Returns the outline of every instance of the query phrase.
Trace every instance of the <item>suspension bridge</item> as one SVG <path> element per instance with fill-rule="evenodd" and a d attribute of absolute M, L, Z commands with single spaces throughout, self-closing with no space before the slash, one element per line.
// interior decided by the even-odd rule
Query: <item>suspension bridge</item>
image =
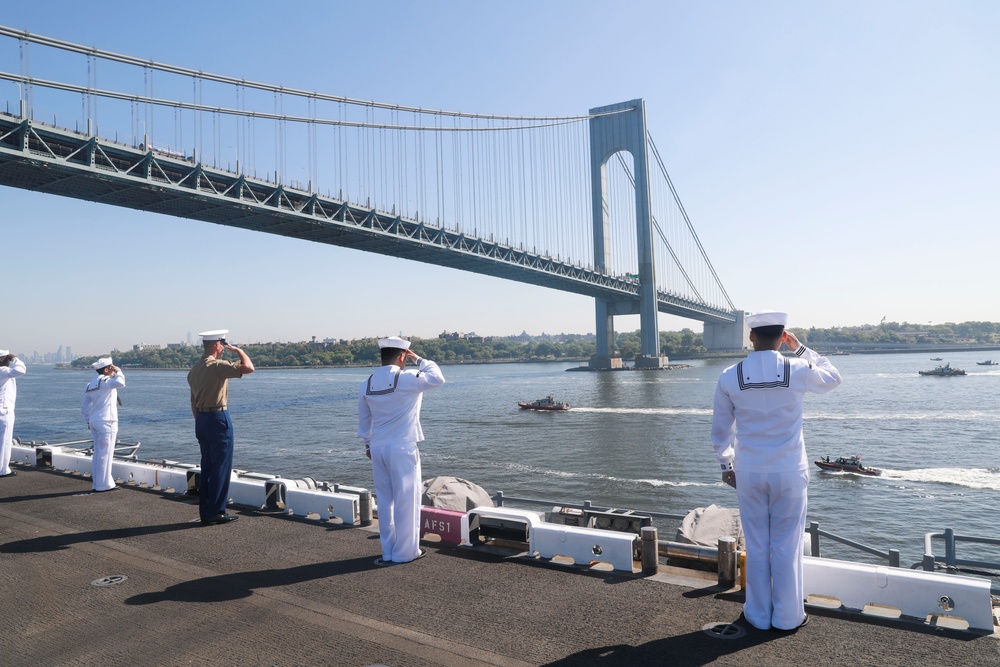
<path fill-rule="evenodd" d="M 0 185 L 197 220 L 398 257 L 594 297 L 598 351 L 591 365 L 599 369 L 621 366 L 614 349 L 614 316 L 639 314 L 641 329 L 640 367 L 662 367 L 667 361 L 659 349 L 658 312 L 703 322 L 706 348 L 731 351 L 743 347 L 743 313 L 733 304 L 704 251 L 649 132 L 642 99 L 596 108 L 577 116 L 507 116 L 424 109 L 298 90 L 159 63 L 0 26 Z"/>

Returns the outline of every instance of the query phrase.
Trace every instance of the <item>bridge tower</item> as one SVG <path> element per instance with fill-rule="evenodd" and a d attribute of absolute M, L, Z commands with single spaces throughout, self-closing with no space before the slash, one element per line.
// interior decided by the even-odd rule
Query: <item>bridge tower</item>
<path fill-rule="evenodd" d="M 621 366 L 621 359 L 612 356 L 614 336 L 613 319 L 615 315 L 640 314 L 641 353 L 635 360 L 636 367 L 646 368 L 667 366 L 668 358 L 660 354 L 658 323 L 658 311 L 654 261 L 649 182 L 649 165 L 646 136 L 645 100 L 637 100 L 591 109 L 590 137 L 593 226 L 595 269 L 606 273 L 610 262 L 610 233 L 608 199 L 607 161 L 619 151 L 629 152 L 633 158 L 638 255 L 639 303 L 630 300 L 596 299 L 596 355 L 591 361 L 591 368 L 612 368 Z"/>

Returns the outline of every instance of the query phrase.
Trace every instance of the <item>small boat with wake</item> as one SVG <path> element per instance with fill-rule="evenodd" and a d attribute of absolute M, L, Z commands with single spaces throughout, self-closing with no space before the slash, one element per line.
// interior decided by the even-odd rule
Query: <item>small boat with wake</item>
<path fill-rule="evenodd" d="M 938 376 L 945 377 L 952 376 L 967 375 L 965 370 L 950 367 L 950 362 L 942 366 L 938 366 L 932 370 L 921 370 L 917 372 L 921 375 L 928 376 Z"/>
<path fill-rule="evenodd" d="M 555 401 L 551 394 L 546 397 L 530 402 L 518 402 L 520 408 L 525 410 L 548 411 L 566 411 L 570 409 L 570 403 Z"/>
<path fill-rule="evenodd" d="M 977 365 L 983 366 L 987 366 L 1000 365 L 1000 363 L 996 362 L 994 362 L 991 360 L 987 360 L 982 362 L 977 362 L 976 361 Z"/>
<path fill-rule="evenodd" d="M 872 476 L 877 476 L 881 475 L 881 470 L 874 468 L 862 465 L 860 454 L 846 457 L 839 457 L 832 461 L 829 456 L 816 461 L 815 464 L 825 471 L 846 472 Z"/>

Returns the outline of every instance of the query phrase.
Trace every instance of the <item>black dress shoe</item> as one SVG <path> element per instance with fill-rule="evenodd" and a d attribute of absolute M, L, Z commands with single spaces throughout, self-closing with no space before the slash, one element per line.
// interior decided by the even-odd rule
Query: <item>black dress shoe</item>
<path fill-rule="evenodd" d="M 14 470 L 10 470 L 12 471 L 8 473 L 3 475 L 0 475 L 0 478 L 5 477 L 12 477 L 17 475 L 17 472 Z"/>
<path fill-rule="evenodd" d="M 201 521 L 202 525 L 210 525 L 230 523 L 239 519 L 238 515 L 226 514 L 221 514 L 209 519 L 202 519 Z"/>
<path fill-rule="evenodd" d="M 787 629 L 772 627 L 772 630 L 779 633 L 795 633 L 798 629 L 807 625 L 809 621 L 809 616 L 810 615 L 806 614 L 803 621 L 797 626 L 795 628 Z"/>

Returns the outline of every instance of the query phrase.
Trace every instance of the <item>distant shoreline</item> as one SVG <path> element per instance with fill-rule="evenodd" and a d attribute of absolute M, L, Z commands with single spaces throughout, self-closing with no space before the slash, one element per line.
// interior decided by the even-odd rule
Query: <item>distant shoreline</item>
<path fill-rule="evenodd" d="M 516 363 L 533 364 L 583 362 L 588 362 L 589 358 L 566 357 L 558 359 L 522 359 L 466 360 L 446 362 L 436 362 L 442 366 L 456 366 L 490 364 L 512 364 Z M 376 367 L 380 364 L 373 363 L 284 366 L 257 366 L 255 371 L 268 370 L 307 370 L 353 368 L 363 369 Z M 188 371 L 191 367 L 161 367 L 123 366 L 122 371 L 135 370 L 166 371 Z M 73 367 L 67 364 L 32 364 L 32 366 L 50 366 L 55 370 L 82 371 L 93 371 L 88 367 Z"/>
<path fill-rule="evenodd" d="M 881 348 L 875 347 L 870 344 L 847 344 L 833 349 L 820 349 L 815 351 L 825 356 L 837 356 L 877 354 L 970 352 L 1000 351 L 1000 345 L 963 346 L 951 345 L 924 345 L 902 348 L 896 346 Z M 442 366 L 486 365 L 520 363 L 533 364 L 588 362 L 590 358 L 578 358 L 569 357 L 556 359 L 513 359 L 469 360 L 446 362 L 437 362 Z M 302 370 L 356 368 L 360 369 L 377 367 L 374 362 L 363 364 L 315 365 L 291 366 L 259 366 L 256 370 Z M 744 357 L 748 351 L 721 353 L 708 353 L 671 358 L 677 359 L 678 363 L 670 363 L 665 369 L 685 367 L 684 361 L 692 360 L 731 359 Z M 161 368 L 136 366 L 122 368 L 125 370 L 187 371 L 190 367 L 179 367 Z M 75 368 L 66 364 L 51 365 L 54 370 L 92 370 L 89 368 Z M 32 366 L 49 366 L 49 364 L 32 364 Z M 622 370 L 635 370 L 631 365 Z M 858 348 L 850 348 L 849 345 L 858 345 Z M 589 370 L 586 366 L 578 370 Z"/>

